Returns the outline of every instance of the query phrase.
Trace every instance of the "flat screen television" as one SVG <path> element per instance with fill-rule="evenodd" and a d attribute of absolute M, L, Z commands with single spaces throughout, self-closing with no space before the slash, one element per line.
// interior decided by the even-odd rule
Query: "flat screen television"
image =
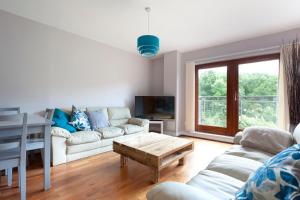
<path fill-rule="evenodd" d="M 173 96 L 136 96 L 135 99 L 135 117 L 153 120 L 159 120 L 174 119 L 175 117 L 175 97 Z"/>

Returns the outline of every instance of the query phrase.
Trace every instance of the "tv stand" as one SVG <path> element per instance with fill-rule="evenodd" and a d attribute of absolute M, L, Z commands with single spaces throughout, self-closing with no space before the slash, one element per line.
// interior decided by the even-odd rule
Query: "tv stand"
<path fill-rule="evenodd" d="M 152 124 L 156 124 L 160 125 L 160 133 L 163 134 L 163 125 L 164 121 L 162 120 L 149 120 L 149 126 Z"/>

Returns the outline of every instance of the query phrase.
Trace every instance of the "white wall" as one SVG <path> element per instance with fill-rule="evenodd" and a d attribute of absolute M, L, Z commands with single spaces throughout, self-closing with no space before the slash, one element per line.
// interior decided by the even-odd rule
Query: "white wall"
<path fill-rule="evenodd" d="M 152 85 L 152 78 L 156 73 L 152 71 L 151 62 L 136 54 L 129 53 L 100 43 L 29 20 L 0 10 L 0 66 L 1 70 L 0 75 L 0 106 L 21 106 L 22 111 L 33 112 L 37 112 L 43 110 L 47 107 L 71 107 L 72 104 L 78 105 L 95 106 L 123 106 L 128 105 L 132 107 L 135 95 L 151 95 L 152 90 L 159 93 L 157 85 Z"/>
<path fill-rule="evenodd" d="M 164 95 L 169 96 L 176 96 L 177 90 L 177 60 L 178 52 L 176 51 L 171 51 L 173 52 L 165 53 L 164 56 L 164 86 L 163 84 L 164 91 Z"/>
<path fill-rule="evenodd" d="M 175 96 L 175 121 L 168 121 L 165 123 L 166 127 L 166 129 L 171 131 L 170 135 L 171 134 L 178 135 L 178 121 L 179 121 L 181 117 L 179 115 L 179 104 L 180 100 L 179 91 L 179 84 L 180 76 L 179 78 L 180 61 L 181 57 L 178 51 L 173 51 L 164 54 L 164 83 L 163 81 L 164 95 L 167 96 Z"/>
<path fill-rule="evenodd" d="M 151 91 L 152 95 L 156 96 L 160 96 L 164 95 L 164 86 L 163 88 L 164 82 L 164 57 L 160 57 L 160 58 L 155 59 L 151 61 L 152 69 L 152 82 L 151 87 L 152 85 L 152 89 Z"/>

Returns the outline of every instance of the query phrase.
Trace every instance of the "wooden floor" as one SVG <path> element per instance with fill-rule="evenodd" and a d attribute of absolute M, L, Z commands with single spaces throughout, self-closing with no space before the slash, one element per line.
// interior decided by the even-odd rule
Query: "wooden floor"
<path fill-rule="evenodd" d="M 43 191 L 43 178 L 42 161 L 31 162 L 27 172 L 27 198 L 30 200 L 40 200 L 45 199 L 62 200 L 107 200 L 105 199 L 113 200 L 117 199 L 124 200 L 141 200 L 146 198 L 145 196 L 148 190 L 154 186 L 151 182 L 151 170 L 135 161 L 129 160 L 127 167 L 120 169 L 120 156 L 113 152 L 109 152 L 103 154 L 57 166 L 51 169 L 51 181 L 52 188 L 48 191 Z M 179 166 L 175 163 L 164 169 L 161 173 L 160 182 L 169 181 L 187 182 L 202 169 L 204 169 L 213 158 L 223 152 L 231 146 L 230 144 L 192 138 L 188 138 L 195 142 L 195 151 L 186 157 L 186 161 L 184 166 Z M 19 199 L 19 189 L 17 186 L 17 172 L 14 172 L 14 180 L 12 188 L 5 186 L 6 181 L 3 177 L 0 187 L 0 199 L 11 200 Z"/>

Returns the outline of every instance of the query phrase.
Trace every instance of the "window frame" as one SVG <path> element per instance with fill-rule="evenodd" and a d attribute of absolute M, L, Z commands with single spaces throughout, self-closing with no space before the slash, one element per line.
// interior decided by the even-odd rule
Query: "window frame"
<path fill-rule="evenodd" d="M 274 54 L 269 54 L 256 56 L 246 57 L 241 58 L 215 62 L 203 64 L 199 64 L 195 66 L 195 126 L 195 131 L 200 132 L 204 132 L 228 136 L 234 136 L 238 131 L 242 130 L 238 128 L 239 118 L 238 111 L 239 113 L 239 72 L 238 67 L 240 64 L 244 64 L 265 61 L 274 60 L 278 59 L 280 63 L 280 53 L 272 53 Z M 223 66 L 227 66 L 227 98 L 226 96 L 227 104 L 226 127 L 220 127 L 205 125 L 199 125 L 198 122 L 199 118 L 198 113 L 198 103 L 199 87 L 198 70 L 203 69 L 222 67 Z"/>

